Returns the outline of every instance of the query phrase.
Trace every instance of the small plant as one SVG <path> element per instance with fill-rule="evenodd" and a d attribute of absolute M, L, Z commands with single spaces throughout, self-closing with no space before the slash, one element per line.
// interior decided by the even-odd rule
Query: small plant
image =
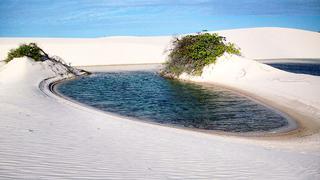
<path fill-rule="evenodd" d="M 3 61 L 8 62 L 10 62 L 12 59 L 27 56 L 25 57 L 29 57 L 35 60 L 36 61 L 43 61 L 48 59 L 48 55 L 40 48 L 38 47 L 36 43 L 31 43 L 27 44 L 21 44 L 18 48 L 14 49 L 11 49 L 8 54 L 6 59 Z"/>
<path fill-rule="evenodd" d="M 200 33 L 196 35 L 188 35 L 181 38 L 175 38 L 173 41 L 173 47 L 170 51 L 168 58 L 168 60 L 165 64 L 165 66 L 161 74 L 167 77 L 176 77 L 185 72 L 194 75 L 201 75 L 203 67 L 207 65 L 215 62 L 217 58 L 221 56 L 225 53 L 240 55 L 240 49 L 236 48 L 234 44 L 226 42 L 226 38 L 218 35 L 219 34 Z"/>
<path fill-rule="evenodd" d="M 61 58 L 57 56 L 50 56 L 44 51 L 39 47 L 38 47 L 36 43 L 30 43 L 28 44 L 21 44 L 18 48 L 14 49 L 11 49 L 8 54 L 6 59 L 4 61 L 8 63 L 9 62 L 15 58 L 26 57 L 32 58 L 35 61 L 50 61 L 54 65 L 60 65 L 68 72 L 77 76 L 77 75 L 82 74 L 89 74 L 91 73 L 86 71 L 74 68 L 69 64 L 69 65 Z M 57 68 L 53 69 L 52 67 L 53 72 L 57 70 Z M 60 72 L 55 72 L 58 73 Z"/>

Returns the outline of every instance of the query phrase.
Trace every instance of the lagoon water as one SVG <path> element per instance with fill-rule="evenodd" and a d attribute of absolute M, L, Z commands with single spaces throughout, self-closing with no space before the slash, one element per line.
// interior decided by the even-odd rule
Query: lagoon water
<path fill-rule="evenodd" d="M 320 63 L 302 63 L 288 62 L 285 62 L 281 63 L 265 63 L 276 68 L 286 71 L 294 73 L 303 74 L 307 74 L 311 75 L 320 76 Z"/>
<path fill-rule="evenodd" d="M 285 71 L 293 73 L 301 74 L 305 74 L 317 76 L 320 76 L 320 59 L 268 59 L 270 60 L 267 59 L 263 60 L 258 60 L 259 62 L 267 64 L 275 68 Z"/>
<path fill-rule="evenodd" d="M 121 71 L 117 72 L 105 72 L 95 73 L 89 76 L 63 82 L 59 84 L 56 88 L 58 92 L 77 101 L 102 110 L 133 118 L 157 123 L 210 130 L 217 130 L 231 132 L 262 132 L 274 130 L 288 125 L 287 119 L 278 113 L 246 97 L 225 89 L 211 85 L 203 85 L 172 80 L 165 79 L 161 77 L 154 71 Z"/>

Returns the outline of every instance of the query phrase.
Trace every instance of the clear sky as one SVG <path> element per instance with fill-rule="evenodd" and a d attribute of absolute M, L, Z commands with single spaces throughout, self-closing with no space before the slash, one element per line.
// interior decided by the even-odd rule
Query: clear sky
<path fill-rule="evenodd" d="M 268 26 L 297 28 L 315 31 L 320 31 L 320 0 L 175 0 L 69 0 L 0 0 L 0 36 L 15 37 L 97 37 L 115 35 L 170 35 L 200 31 L 204 29 L 211 30 L 218 30 L 235 28 L 256 27 Z"/>

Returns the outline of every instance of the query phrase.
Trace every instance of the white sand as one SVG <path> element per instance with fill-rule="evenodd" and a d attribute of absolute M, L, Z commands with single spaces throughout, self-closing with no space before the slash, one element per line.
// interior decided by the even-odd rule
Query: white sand
<path fill-rule="evenodd" d="M 234 88 L 254 94 L 258 96 L 265 97 L 276 102 L 282 103 L 282 101 L 291 101 L 290 106 L 296 104 L 298 108 L 304 108 L 310 111 L 307 114 L 315 116 L 320 120 L 320 98 L 319 94 L 320 90 L 320 77 L 316 76 L 301 74 L 290 73 L 277 69 L 265 64 L 260 63 L 256 61 L 237 56 L 226 55 L 218 59 L 216 63 L 205 67 L 201 76 L 190 76 L 185 73 L 181 75 L 181 79 L 202 82 L 218 84 Z M 300 104 L 308 107 L 299 107 Z"/>
<path fill-rule="evenodd" d="M 0 68 L 0 179 L 14 178 L 45 179 L 93 178 L 110 179 L 267 179 L 320 179 L 320 144 L 319 131 L 314 131 L 309 135 L 301 137 L 288 137 L 252 139 L 208 134 L 154 125 L 113 116 L 93 109 L 84 107 L 55 96 L 45 89 L 46 95 L 39 88 L 39 84 L 42 80 L 57 75 L 50 70 L 48 63 L 37 63 L 25 58 L 15 60 Z M 245 58 L 232 57 L 223 62 L 219 62 L 214 69 L 206 69 L 202 81 L 218 83 L 253 94 L 264 96 L 263 98 L 279 105 L 294 108 L 299 112 L 315 117 L 300 120 L 306 122 L 310 120 L 316 127 L 319 123 L 319 96 L 315 93 L 319 92 L 319 77 L 286 73 L 250 60 Z M 56 54 L 77 65 L 111 64 L 122 63 L 128 64 L 144 62 L 159 62 L 163 61 L 162 48 L 167 46 L 163 38 L 123 38 L 104 38 L 97 40 L 70 40 L 62 39 L 38 40 L 50 54 Z M 319 37 L 312 32 L 270 28 L 273 33 L 284 31 L 308 38 L 310 33 L 317 38 L 298 45 L 292 44 L 281 52 L 276 52 L 255 54 L 255 50 L 250 51 L 255 45 L 249 46 L 243 51 L 248 58 L 293 58 L 297 57 L 314 58 L 320 58 L 319 51 L 302 48 L 299 56 L 290 48 L 308 47 L 313 48 L 314 43 L 319 44 Z M 111 54 L 106 51 L 100 52 L 94 48 L 104 48 L 102 40 L 114 42 L 107 47 L 111 49 L 122 45 L 122 56 L 117 59 L 115 48 Z M 0 39 L 0 54 L 21 40 L 16 39 Z M 246 35 L 243 30 L 238 30 L 241 36 L 253 34 L 251 28 Z M 85 51 L 89 46 L 81 43 L 92 42 L 90 51 Z M 267 29 L 256 29 L 257 34 L 262 31 L 267 33 Z M 273 41 L 266 38 L 266 44 Z M 248 43 L 255 43 L 253 38 Z M 88 60 L 93 53 L 94 57 Z M 274 44 L 274 49 L 279 44 Z M 138 49 L 137 44 L 141 45 Z"/>
<path fill-rule="evenodd" d="M 58 55 L 68 62 L 75 66 L 94 65 L 128 64 L 155 63 L 159 63 L 165 61 L 165 55 L 164 53 L 166 48 L 169 44 L 171 37 L 110 37 L 106 38 L 86 39 L 70 39 L 64 38 L 60 39 L 54 38 L 50 39 L 34 38 L 0 38 L 0 59 L 4 59 L 6 56 L 9 49 L 16 47 L 23 42 L 24 43 L 35 42 L 47 52 L 54 55 Z"/>
<path fill-rule="evenodd" d="M 319 47 L 320 45 L 320 37 L 319 33 L 301 30 L 294 29 L 280 28 L 254 28 L 250 29 L 240 29 L 223 31 L 217 32 L 226 37 L 228 41 L 232 42 L 239 46 L 244 57 L 251 59 L 267 59 L 308 58 L 317 58 L 319 61 L 320 55 Z"/>
<path fill-rule="evenodd" d="M 75 66 L 86 65 L 99 65 L 122 64 L 160 63 L 164 62 L 166 58 L 165 50 L 170 47 L 171 36 L 160 36 L 158 37 L 111 37 L 90 39 L 46 38 L 0 38 L 0 60 L 5 58 L 9 49 L 17 47 L 20 43 L 36 42 L 46 51 L 53 55 L 58 55 L 68 62 Z M 268 59 L 291 58 L 316 58 L 320 59 L 320 38 L 319 33 L 294 29 L 278 28 L 253 28 L 249 29 L 242 29 L 223 31 L 218 31 L 218 33 L 239 46 L 244 56 L 251 59 Z"/>

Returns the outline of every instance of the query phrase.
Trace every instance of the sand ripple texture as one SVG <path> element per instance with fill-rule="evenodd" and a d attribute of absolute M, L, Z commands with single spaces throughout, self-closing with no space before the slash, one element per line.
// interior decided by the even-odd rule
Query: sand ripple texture
<path fill-rule="evenodd" d="M 0 73 L 0 179 L 320 179 L 320 155 L 317 151 L 302 150 L 304 145 L 300 144 L 297 148 L 285 148 L 274 146 L 265 146 L 260 143 L 249 143 L 238 138 L 218 136 L 165 127 L 128 120 L 76 105 L 63 99 L 54 98 L 43 93 L 38 87 L 41 80 L 52 75 L 39 64 L 33 64 L 29 61 L 25 60 L 5 68 Z M 13 78 L 12 72 L 21 72 Z M 29 71 L 23 71 L 26 67 Z"/>

